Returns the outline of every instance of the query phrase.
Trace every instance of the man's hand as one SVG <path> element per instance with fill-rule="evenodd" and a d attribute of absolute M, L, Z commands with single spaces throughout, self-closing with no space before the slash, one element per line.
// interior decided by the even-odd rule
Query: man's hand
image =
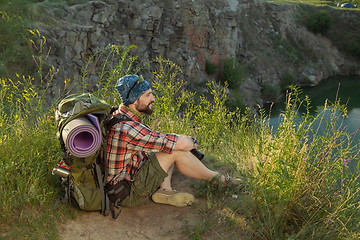
<path fill-rule="evenodd" d="M 189 151 L 197 147 L 197 143 L 196 139 L 190 136 L 179 135 L 179 137 L 176 143 L 174 150 L 179 151 Z"/>

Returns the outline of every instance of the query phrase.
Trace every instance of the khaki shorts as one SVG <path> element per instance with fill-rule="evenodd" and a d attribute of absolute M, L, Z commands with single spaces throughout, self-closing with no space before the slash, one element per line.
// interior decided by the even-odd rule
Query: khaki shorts
<path fill-rule="evenodd" d="M 120 205 L 126 207 L 139 205 L 146 200 L 157 190 L 168 174 L 163 170 L 158 161 L 155 155 L 156 154 L 152 154 L 147 162 L 138 171 L 134 176 L 133 180 L 131 183 L 131 188 L 129 196 L 122 201 Z"/>

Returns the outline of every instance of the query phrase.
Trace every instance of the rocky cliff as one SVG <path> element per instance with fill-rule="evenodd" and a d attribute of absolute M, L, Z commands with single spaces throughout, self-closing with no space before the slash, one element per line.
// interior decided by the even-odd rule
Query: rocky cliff
<path fill-rule="evenodd" d="M 236 58 L 246 69 L 245 79 L 240 87 L 240 93 L 248 105 L 263 104 L 262 89 L 267 84 L 279 84 L 281 78 L 289 72 L 293 73 L 298 82 L 310 81 L 315 84 L 325 78 L 338 74 L 360 73 L 359 63 L 354 60 L 350 61 L 346 55 L 338 50 L 330 40 L 325 37 L 311 33 L 303 25 L 300 17 L 302 10 L 299 5 L 262 2 L 251 0 L 155 0 L 143 1 L 107 0 L 89 2 L 68 7 L 48 8 L 51 18 L 51 24 L 46 23 L 38 26 L 52 49 L 48 62 L 60 70 L 56 78 L 60 82 L 69 77 L 75 86 L 86 57 L 109 44 L 128 45 L 132 44 L 137 46 L 135 54 L 141 59 L 150 59 L 161 56 L 178 64 L 183 70 L 185 79 L 191 82 L 202 83 L 216 77 L 208 75 L 205 71 L 205 62 L 209 61 L 221 67 L 225 59 Z M 359 18 L 359 12 L 346 12 L 348 19 Z M 54 86 L 55 89 L 62 86 Z"/>

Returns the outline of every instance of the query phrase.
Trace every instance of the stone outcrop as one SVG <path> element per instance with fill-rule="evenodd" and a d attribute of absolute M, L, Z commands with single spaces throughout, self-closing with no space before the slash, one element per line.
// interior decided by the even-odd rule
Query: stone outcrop
<path fill-rule="evenodd" d="M 182 68 L 185 79 L 191 82 L 202 83 L 216 77 L 205 73 L 205 62 L 209 61 L 221 67 L 225 59 L 236 58 L 246 69 L 246 76 L 239 89 L 246 103 L 252 106 L 258 104 L 262 105 L 261 89 L 267 84 L 278 84 L 283 75 L 292 71 L 298 82 L 306 80 L 315 84 L 323 79 L 336 74 L 345 73 L 344 66 L 348 64 L 346 57 L 326 38 L 309 32 L 298 20 L 299 6 L 294 4 L 284 4 L 260 2 L 252 0 L 185 0 L 181 1 L 169 0 L 130 1 L 120 0 L 106 0 L 53 9 L 49 9 L 52 24 L 38 25 L 42 33 L 47 39 L 48 45 L 52 48 L 48 62 L 60 70 L 55 79 L 60 83 L 68 77 L 75 88 L 84 59 L 99 49 L 111 44 L 128 46 L 132 44 L 137 46 L 135 54 L 141 59 L 150 59 L 161 56 L 174 62 Z M 353 62 L 353 71 L 360 73 L 359 64 Z M 53 87 L 55 89 L 63 86 L 58 85 Z M 291 48 L 295 44 L 298 48 Z"/>

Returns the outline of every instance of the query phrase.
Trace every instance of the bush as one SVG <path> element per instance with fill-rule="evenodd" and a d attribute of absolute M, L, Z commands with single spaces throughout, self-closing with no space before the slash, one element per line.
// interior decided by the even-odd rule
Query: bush
<path fill-rule="evenodd" d="M 206 61 L 205 65 L 205 69 L 206 73 L 210 75 L 214 75 L 217 71 L 218 67 L 217 65 L 211 62 L 207 61 Z"/>
<path fill-rule="evenodd" d="M 222 80 L 224 83 L 227 82 L 229 86 L 229 88 L 231 88 L 233 89 L 239 86 L 243 80 L 243 76 L 245 71 L 244 67 L 240 65 L 237 59 L 233 58 L 229 59 L 226 59 L 224 62 L 223 67 L 223 71 Z"/>
<path fill-rule="evenodd" d="M 311 14 L 306 17 L 305 24 L 308 30 L 314 33 L 326 34 L 327 32 L 330 28 L 333 22 L 332 18 L 328 12 L 323 10 Z"/>
<path fill-rule="evenodd" d="M 352 33 L 346 33 L 342 38 L 342 46 L 345 50 L 353 55 L 353 56 L 360 57 L 360 43 L 359 45 L 360 39 L 360 34 Z"/>
<path fill-rule="evenodd" d="M 31 65 L 31 51 L 27 39 L 29 36 L 23 21 L 20 17 L 16 16 L 12 16 L 0 11 L 0 76 L 10 76 L 10 73 L 15 71 L 20 74 L 30 74 Z"/>
<path fill-rule="evenodd" d="M 263 97 L 266 100 L 270 101 L 274 101 L 280 95 L 281 91 L 280 86 L 275 84 L 266 84 L 263 89 L 262 91 Z"/>
<path fill-rule="evenodd" d="M 274 46 L 276 46 L 280 54 L 287 58 L 290 62 L 297 63 L 301 63 L 303 60 L 303 58 L 300 53 L 303 51 L 301 48 L 300 44 L 293 40 L 292 42 L 290 38 L 287 39 L 289 40 L 282 40 L 280 36 L 276 36 L 272 38 L 272 43 L 273 41 Z"/>
<path fill-rule="evenodd" d="M 294 73 L 290 72 L 288 72 L 284 74 L 280 80 L 280 84 L 281 90 L 285 90 L 287 88 L 295 82 L 295 77 Z"/>

